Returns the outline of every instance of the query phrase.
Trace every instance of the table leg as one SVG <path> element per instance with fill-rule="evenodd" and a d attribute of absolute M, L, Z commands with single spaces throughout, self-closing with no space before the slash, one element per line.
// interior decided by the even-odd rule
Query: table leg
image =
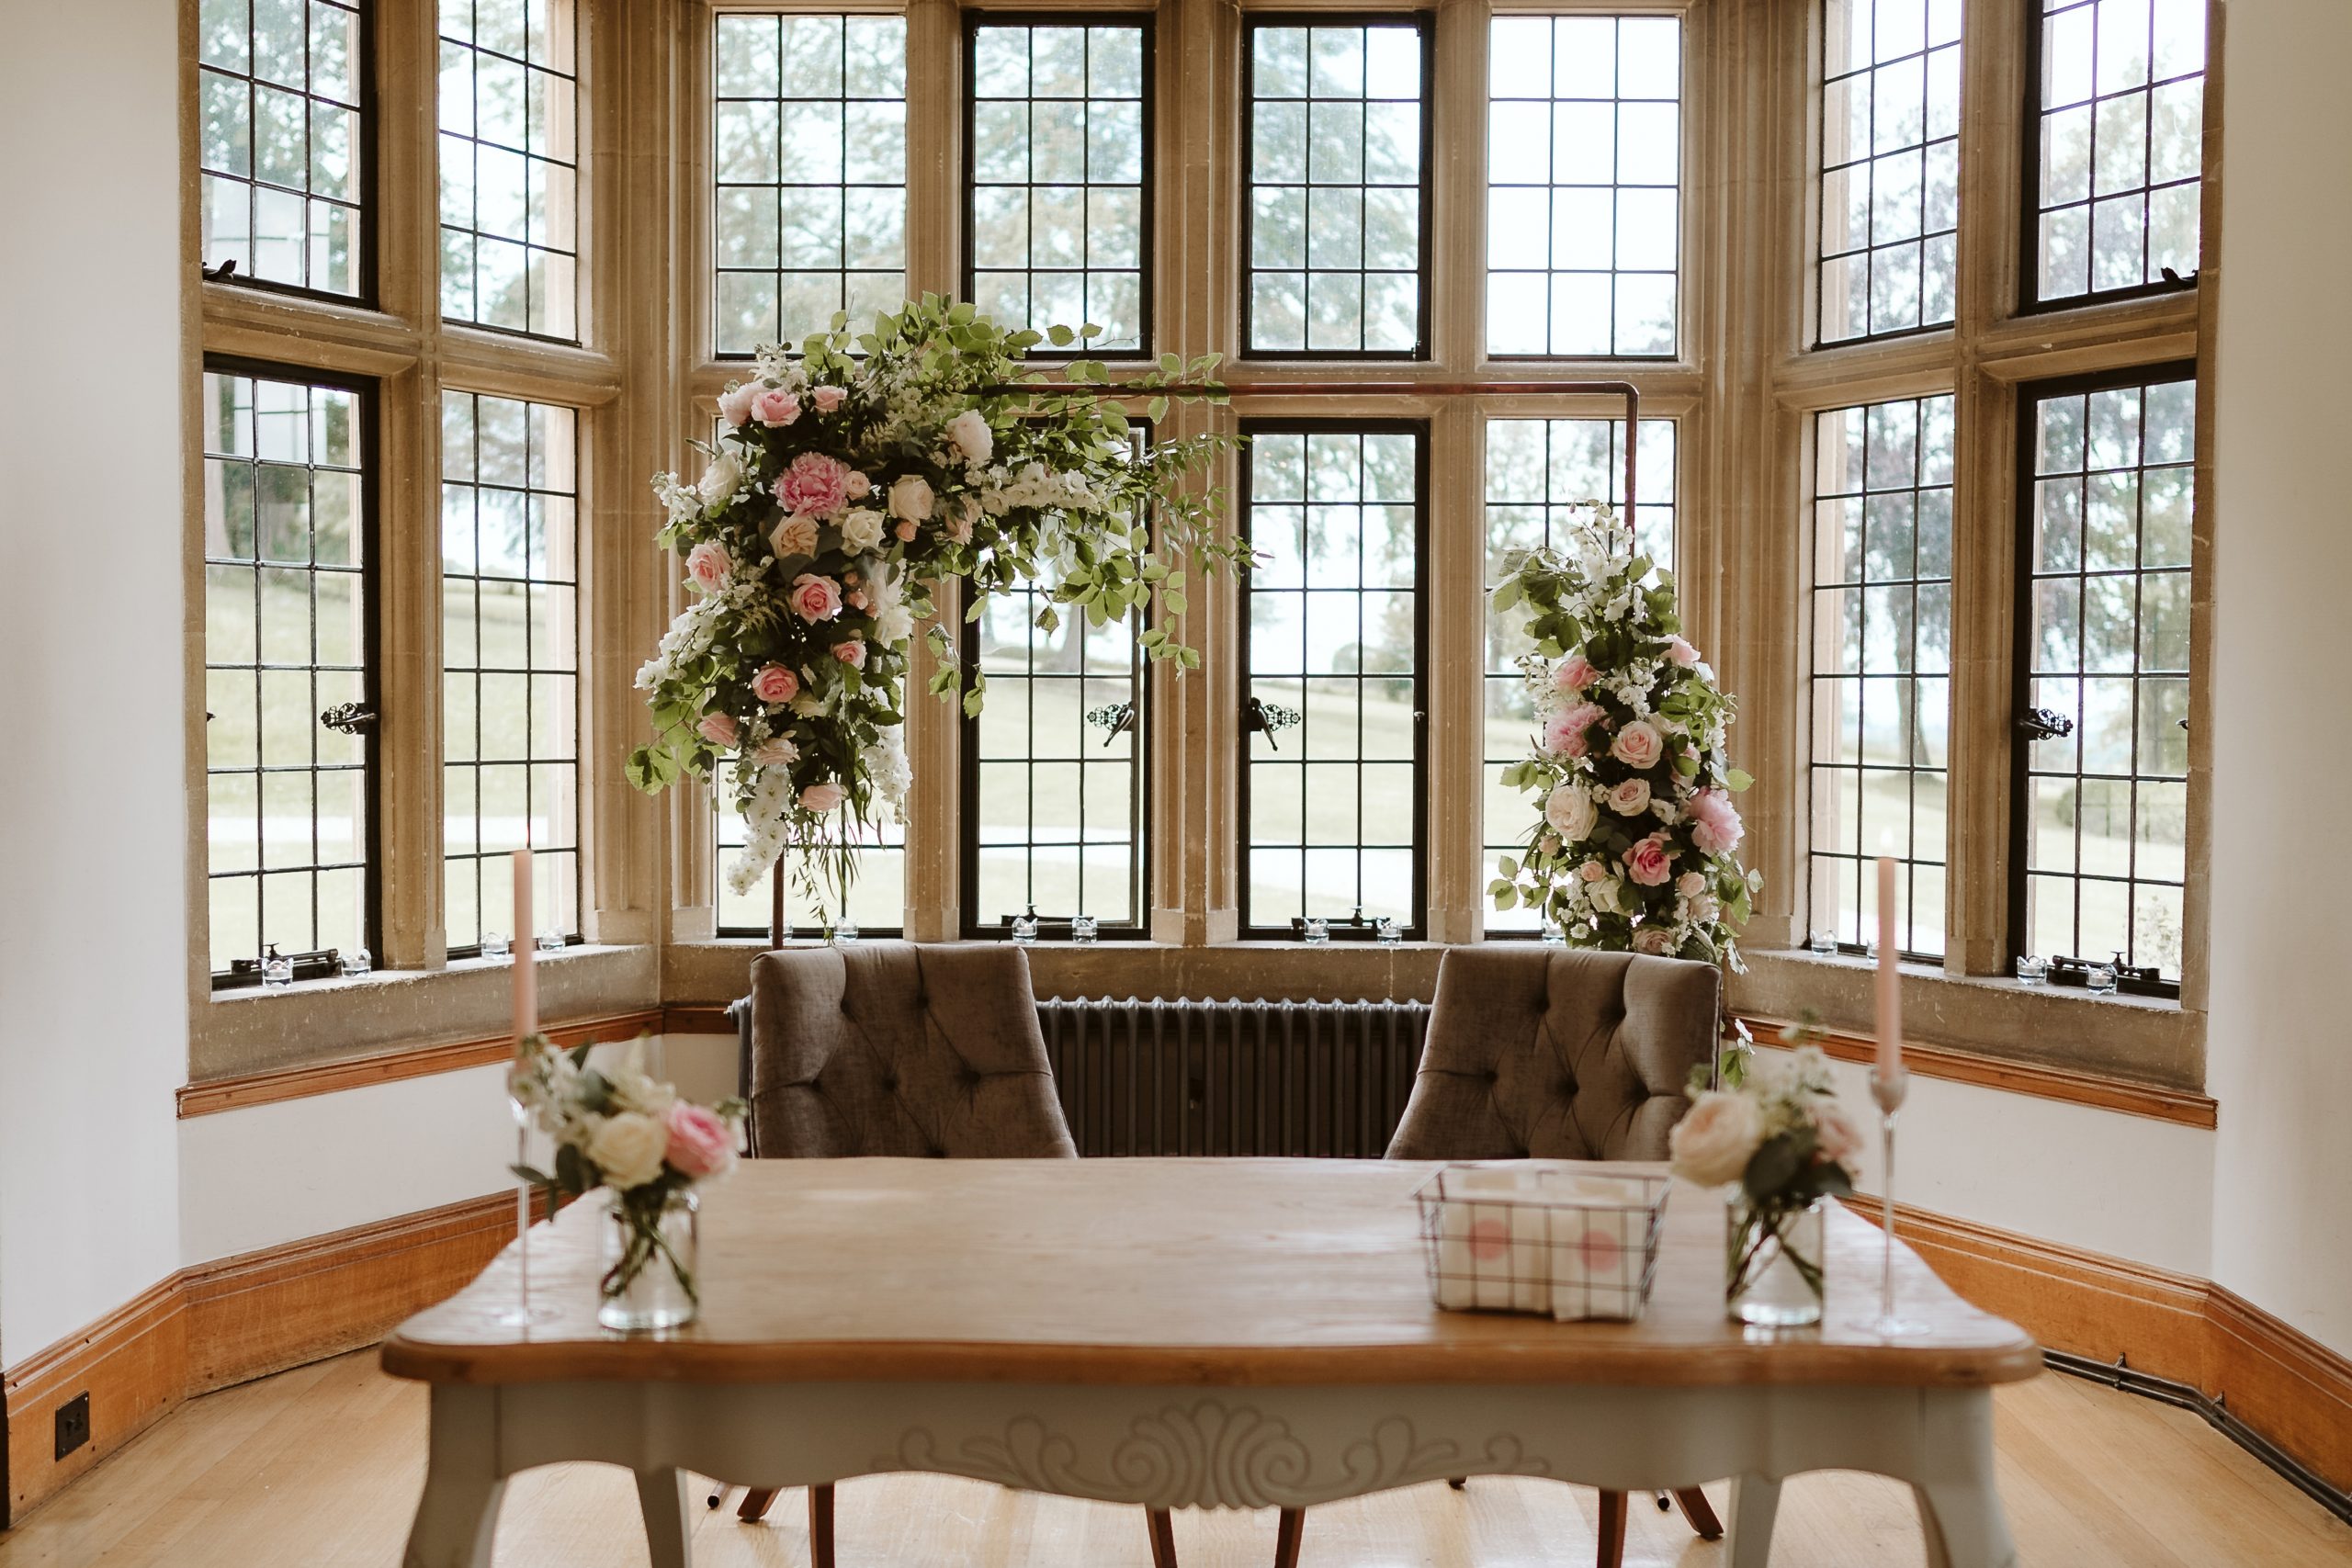
<path fill-rule="evenodd" d="M 493 1534 L 505 1483 L 496 1464 L 496 1395 L 488 1389 L 446 1385 L 434 1389 L 430 1418 L 430 1450 L 425 1482 L 402 1559 L 404 1568 L 491 1568 Z"/>
<path fill-rule="evenodd" d="M 1731 1517 L 1726 1556 L 1729 1568 L 1766 1568 L 1781 1486 L 1780 1481 L 1749 1472 L 1733 1477 L 1730 1500 Z"/>
<path fill-rule="evenodd" d="M 691 1535 L 690 1475 L 683 1470 L 669 1468 L 636 1472 L 636 1479 L 650 1550 L 651 1568 L 690 1568 L 692 1558 Z"/>
<path fill-rule="evenodd" d="M 1924 1407 L 1927 1473 L 1913 1482 L 1926 1540 L 1928 1568 L 2016 1568 L 2018 1561 L 1996 1484 L 1990 1395 L 1983 1390 L 1928 1395 Z"/>

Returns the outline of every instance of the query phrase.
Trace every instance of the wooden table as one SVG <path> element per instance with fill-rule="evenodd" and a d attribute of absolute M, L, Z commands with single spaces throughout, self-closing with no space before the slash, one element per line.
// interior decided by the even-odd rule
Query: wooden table
<path fill-rule="evenodd" d="M 1818 1328 L 1765 1336 L 1724 1319 L 1724 1217 L 1718 1198 L 1686 1187 L 1672 1193 L 1653 1303 L 1636 1324 L 1578 1324 L 1432 1308 L 1412 1192 L 1435 1167 L 1418 1162 L 1204 1159 L 750 1161 L 703 1196 L 701 1318 L 672 1337 L 620 1337 L 595 1326 L 595 1201 L 534 1230 L 532 1293 L 559 1315 L 526 1331 L 496 1324 L 517 1290 L 511 1249 L 457 1297 L 406 1322 L 381 1349 L 388 1372 L 433 1383 L 430 1468 L 405 1557 L 409 1568 L 484 1568 L 505 1479 L 544 1463 L 599 1460 L 635 1471 L 657 1568 L 688 1564 L 691 1473 L 776 1488 L 899 1470 L 944 1472 L 1037 1491 L 1159 1507 L 1305 1506 L 1440 1478 L 1488 1473 L 1550 1477 L 1629 1492 L 1734 1478 L 1729 1562 L 1760 1568 L 1782 1478 L 1816 1468 L 1875 1472 L 1911 1483 L 1927 1525 L 1931 1566 L 2008 1568 L 2015 1561 L 1994 1483 L 1990 1388 L 2040 1371 L 2031 1339 L 1959 1299 L 1907 1250 L 1897 1252 L 1899 1309 L 1930 1331 L 1894 1344 L 1875 1339 L 1879 1232 L 1843 1209 L 1827 1215 L 1827 1317 Z"/>

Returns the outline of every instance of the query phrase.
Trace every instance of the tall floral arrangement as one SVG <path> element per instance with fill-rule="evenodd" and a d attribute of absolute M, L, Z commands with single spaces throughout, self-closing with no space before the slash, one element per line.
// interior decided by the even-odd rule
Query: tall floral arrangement
<path fill-rule="evenodd" d="M 965 622 L 977 622 L 991 594 L 1040 585 L 1047 600 L 1037 624 L 1051 631 L 1065 612 L 1099 626 L 1141 613 L 1146 655 L 1192 669 L 1200 657 L 1174 630 L 1186 608 L 1184 563 L 1238 569 L 1245 547 L 1216 535 L 1214 498 L 1182 482 L 1228 438 L 1203 436 L 1134 451 L 1128 420 L 1099 360 L 1074 359 L 1050 390 L 1022 361 L 1040 343 L 1080 348 L 1098 328 L 1007 331 L 966 304 L 929 296 L 853 333 L 843 315 L 792 350 L 772 345 L 718 400 L 723 429 L 694 484 L 663 473 L 653 483 L 668 516 L 659 540 L 681 558 L 690 599 L 639 675 L 658 735 L 629 758 L 631 782 L 650 793 L 733 759 L 732 787 L 748 840 L 727 872 L 737 893 L 746 892 L 789 850 L 804 889 L 830 912 L 854 878 L 856 840 L 886 816 L 899 816 L 910 780 L 901 737 L 913 633 L 934 612 L 933 585 L 952 578 L 966 582 Z M 1131 379 L 1149 387 L 1155 420 L 1171 397 L 1221 399 L 1211 355 L 1185 365 L 1171 355 Z M 950 700 L 964 686 L 953 633 L 934 621 L 926 636 L 939 665 L 930 689 Z M 967 713 L 978 712 L 985 687 L 977 677 L 963 696 Z"/>
<path fill-rule="evenodd" d="M 1518 660 L 1531 689 L 1538 728 L 1527 757 L 1504 771 L 1502 783 L 1535 795 L 1542 808 L 1521 854 L 1500 858 L 1489 891 L 1498 909 L 1525 905 L 1559 926 L 1573 945 L 1693 958 L 1738 966 L 1736 938 L 1760 878 L 1742 869 L 1736 855 L 1744 829 L 1733 797 L 1752 781 L 1729 762 L 1725 735 L 1735 706 L 1696 649 L 1681 637 L 1672 578 L 1634 549 L 1610 507 L 1596 503 L 1570 526 L 1565 548 L 1538 548 L 1521 558 L 1492 595 L 1498 613 L 1525 606 L 1533 649 Z"/>

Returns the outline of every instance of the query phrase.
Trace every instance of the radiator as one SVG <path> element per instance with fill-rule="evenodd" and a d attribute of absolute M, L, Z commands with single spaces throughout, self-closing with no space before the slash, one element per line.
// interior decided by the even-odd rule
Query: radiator
<path fill-rule="evenodd" d="M 1381 1156 L 1401 1116 L 1418 1068 L 1430 1011 L 1427 1003 L 1104 998 L 1041 1000 L 1039 1018 L 1060 1101 L 1080 1156 L 1283 1156 L 1368 1158 Z"/>

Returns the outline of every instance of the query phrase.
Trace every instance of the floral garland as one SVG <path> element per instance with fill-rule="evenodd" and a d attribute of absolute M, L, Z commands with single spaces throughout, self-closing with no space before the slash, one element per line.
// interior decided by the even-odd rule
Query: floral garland
<path fill-rule="evenodd" d="M 1743 870 L 1735 854 L 1744 830 L 1732 797 L 1752 781 L 1729 764 L 1724 734 L 1736 706 L 1680 631 L 1671 578 L 1626 547 L 1627 535 L 1609 507 L 1598 504 L 1573 528 L 1568 551 L 1539 548 L 1522 558 L 1492 595 L 1497 613 L 1527 605 L 1535 651 L 1518 660 L 1530 683 L 1539 728 L 1531 755 L 1503 772 L 1502 784 L 1540 796 L 1543 810 L 1521 855 L 1501 857 L 1489 890 L 1498 910 L 1524 905 L 1558 925 L 1574 945 L 1694 958 L 1739 967 L 1736 940 L 1761 876 Z"/>
<path fill-rule="evenodd" d="M 683 557 L 690 600 L 639 674 L 658 736 L 629 757 L 631 782 L 650 794 L 733 758 L 734 803 L 746 821 L 747 845 L 727 870 L 733 889 L 746 893 L 786 851 L 797 852 L 798 882 L 829 920 L 855 875 L 855 845 L 884 813 L 900 818 L 910 776 L 903 746 L 904 693 L 916 623 L 933 615 L 933 585 L 951 578 L 967 582 L 965 621 L 977 622 L 990 595 L 1042 583 L 1048 600 L 1036 623 L 1052 631 L 1063 604 L 1099 626 L 1146 611 L 1138 640 L 1149 657 L 1194 669 L 1200 656 L 1170 629 L 1187 609 L 1182 564 L 1189 558 L 1238 570 L 1247 549 L 1216 534 L 1216 498 L 1182 483 L 1231 438 L 1207 434 L 1134 453 L 1128 416 L 1107 392 L 1066 389 L 1110 382 L 1099 360 L 1073 360 L 1053 390 L 1001 390 L 1040 378 L 1021 361 L 1036 344 L 1080 344 L 1099 328 L 1007 332 L 968 305 L 927 296 L 853 335 L 842 314 L 797 349 L 763 347 L 753 375 L 719 397 L 724 430 L 695 485 L 663 473 L 653 485 L 668 513 L 659 541 Z M 1169 397 L 1222 400 L 1210 355 L 1186 366 L 1171 355 L 1131 380 L 1155 389 L 1150 417 L 1163 418 Z M 934 621 L 926 636 L 939 665 L 930 689 L 946 698 L 963 688 L 954 637 Z M 975 677 L 965 711 L 979 712 L 985 683 Z"/>

